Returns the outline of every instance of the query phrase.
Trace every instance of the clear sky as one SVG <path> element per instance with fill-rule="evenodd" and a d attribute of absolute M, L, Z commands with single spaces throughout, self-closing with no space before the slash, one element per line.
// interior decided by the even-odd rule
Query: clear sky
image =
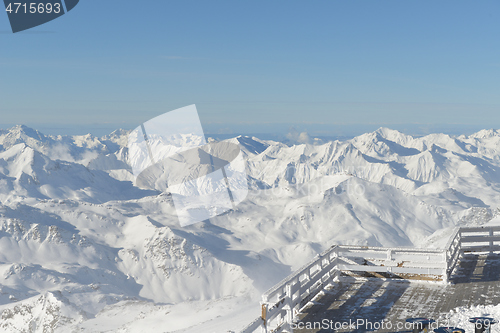
<path fill-rule="evenodd" d="M 101 127 L 132 128 L 146 120 L 173 109 L 196 103 L 203 124 L 209 131 L 246 132 L 272 131 L 275 124 L 284 128 L 290 124 L 312 131 L 334 132 L 340 128 L 397 127 L 406 124 L 418 126 L 460 126 L 478 128 L 500 128 L 500 1 L 385 1 L 339 1 L 258 1 L 82 0 L 76 8 L 60 18 L 26 32 L 12 34 L 6 14 L 0 14 L 0 124 L 26 124 L 33 127 L 88 128 L 87 133 Z"/>

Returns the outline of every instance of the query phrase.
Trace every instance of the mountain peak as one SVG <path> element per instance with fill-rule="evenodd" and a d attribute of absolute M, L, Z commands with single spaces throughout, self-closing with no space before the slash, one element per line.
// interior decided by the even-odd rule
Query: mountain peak
<path fill-rule="evenodd" d="M 128 136 L 129 135 L 131 131 L 129 130 L 122 129 L 119 129 L 115 130 L 109 134 L 102 137 L 101 140 L 111 140 L 115 138 L 120 138 L 124 136 Z"/>
<path fill-rule="evenodd" d="M 268 144 L 262 142 L 256 138 L 247 136 L 239 136 L 235 138 L 237 142 L 241 145 L 248 151 L 254 154 L 259 154 L 265 151 L 269 146 Z"/>
<path fill-rule="evenodd" d="M 24 143 L 32 147 L 41 147 L 51 139 L 40 132 L 27 126 L 23 125 L 17 125 L 3 132 L 0 136 L 0 144 L 4 146 L 5 149 L 8 149 L 20 143 Z"/>
<path fill-rule="evenodd" d="M 492 138 L 490 137 L 500 136 L 500 132 L 498 130 L 494 129 L 483 129 L 478 132 L 471 135 L 469 136 L 472 138 L 481 139 Z"/>
<path fill-rule="evenodd" d="M 30 137 L 39 140 L 43 140 L 45 137 L 46 139 L 45 135 L 40 132 L 39 131 L 25 125 L 16 125 L 9 130 L 10 133 L 17 134 L 23 134 Z"/>
<path fill-rule="evenodd" d="M 397 130 L 392 129 L 384 127 L 381 127 L 374 132 L 374 133 L 378 134 L 384 138 L 386 139 L 400 144 L 409 140 L 413 139 L 413 137 Z"/>
<path fill-rule="evenodd" d="M 402 133 L 396 130 L 391 129 L 387 127 L 379 127 L 375 132 L 380 134 L 384 136 L 386 135 L 390 135 L 391 133 L 395 132 L 399 134 L 401 134 Z"/>

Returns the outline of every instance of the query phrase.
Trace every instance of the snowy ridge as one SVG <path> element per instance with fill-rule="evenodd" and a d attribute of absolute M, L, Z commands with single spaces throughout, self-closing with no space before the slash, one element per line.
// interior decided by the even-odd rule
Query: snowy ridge
<path fill-rule="evenodd" d="M 500 199 L 500 132 L 485 129 L 473 135 L 454 137 L 438 133 L 418 138 L 385 128 L 345 141 L 292 145 L 240 136 L 228 141 L 239 145 L 244 154 L 250 190 L 248 198 L 234 209 L 216 218 L 180 229 L 172 199 L 168 193 L 137 188 L 132 172 L 135 157 L 128 148 L 128 131 L 119 130 L 101 138 L 91 136 L 47 136 L 24 125 L 0 131 L 0 305 L 2 331 L 52 332 L 77 330 L 141 332 L 146 326 L 153 332 L 167 329 L 188 332 L 224 332 L 241 328 L 258 315 L 258 300 L 262 292 L 333 244 L 438 247 L 441 240 L 456 226 L 496 224 Z M 195 142 L 196 137 L 178 137 L 170 149 Z"/>

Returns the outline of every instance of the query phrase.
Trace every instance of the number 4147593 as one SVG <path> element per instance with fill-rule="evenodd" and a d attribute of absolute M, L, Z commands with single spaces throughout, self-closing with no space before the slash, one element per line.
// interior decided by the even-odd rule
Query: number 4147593
<path fill-rule="evenodd" d="M 48 14 L 53 13 L 57 14 L 61 12 L 61 4 L 59 3 L 28 3 L 9 3 L 6 10 L 9 14 L 26 13 L 37 14 L 35 13 L 41 14 L 46 13 Z"/>

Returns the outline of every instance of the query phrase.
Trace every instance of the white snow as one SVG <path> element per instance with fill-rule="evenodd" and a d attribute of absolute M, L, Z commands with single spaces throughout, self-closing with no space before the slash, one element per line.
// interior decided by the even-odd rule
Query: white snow
<path fill-rule="evenodd" d="M 61 332 L 79 331 L 106 332 L 218 332 L 237 331 L 259 315 L 260 294 L 332 244 L 441 247 L 454 226 L 500 224 L 500 132 L 487 129 L 470 136 L 453 137 L 439 133 L 417 138 L 385 128 L 345 141 L 292 145 L 240 136 L 227 141 L 240 145 L 244 156 L 250 191 L 246 199 L 234 209 L 208 221 L 180 228 L 171 195 L 159 191 L 141 189 L 135 186 L 132 166 L 137 164 L 128 147 L 128 131 L 118 130 L 105 137 L 83 136 L 47 136 L 24 125 L 0 131 L 0 325 L 2 331 Z M 199 144 L 200 138 L 179 135 L 168 149 L 173 153 L 183 144 Z M 495 308 L 459 310 L 466 317 L 466 311 L 481 311 L 496 315 Z"/>
<path fill-rule="evenodd" d="M 465 307 L 460 307 L 453 310 L 443 316 L 443 322 L 448 322 L 452 326 L 461 328 L 466 330 L 466 333 L 471 333 L 475 332 L 475 328 L 474 324 L 470 323 L 469 319 L 473 317 L 487 317 L 496 319 L 497 321 L 500 317 L 500 305 L 480 305 L 478 306 L 473 306 L 469 308 Z M 500 332 L 500 324 L 493 324 L 491 327 L 491 333 L 496 333 Z"/>

